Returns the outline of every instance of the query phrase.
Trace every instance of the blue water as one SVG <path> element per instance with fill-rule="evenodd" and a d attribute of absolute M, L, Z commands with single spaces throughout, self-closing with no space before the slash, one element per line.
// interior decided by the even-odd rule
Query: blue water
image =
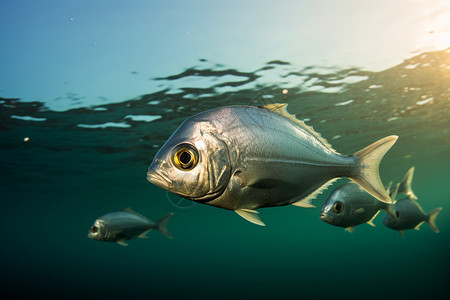
<path fill-rule="evenodd" d="M 421 51 L 380 69 L 365 67 L 337 67 L 333 62 L 293 61 L 283 52 L 265 54 L 250 64 L 230 63 L 235 51 L 229 43 L 232 54 L 227 60 L 217 52 L 208 55 L 176 57 L 181 66 L 164 68 L 164 63 L 156 63 L 158 72 L 126 67 L 128 79 L 109 86 L 115 91 L 128 84 L 137 88 L 132 96 L 126 97 L 133 89 L 117 97 L 98 98 L 86 96 L 97 81 L 102 87 L 95 91 L 100 96 L 111 95 L 111 90 L 103 89 L 102 72 L 87 75 L 88 88 L 71 84 L 77 76 L 63 75 L 71 79 L 66 90 L 57 82 L 55 93 L 49 80 L 36 81 L 40 74 L 45 74 L 44 64 L 28 61 L 35 75 L 18 76 L 23 70 L 8 62 L 10 77 L 2 70 L 2 78 L 9 78 L 0 89 L 0 156 L 2 168 L 0 175 L 2 246 L 0 250 L 0 293 L 13 298 L 62 298 L 241 299 L 254 298 L 319 299 L 332 298 L 355 299 L 420 299 L 445 295 L 449 276 L 450 222 L 448 217 L 450 150 L 449 116 L 450 108 L 450 50 Z M 383 212 L 374 220 L 375 228 L 365 224 L 357 227 L 352 234 L 318 220 L 320 206 L 331 190 L 347 180 L 339 180 L 313 202 L 318 207 L 309 209 L 290 206 L 260 209 L 260 214 L 267 227 L 253 225 L 232 212 L 179 199 L 146 181 L 146 171 L 156 152 L 185 118 L 206 109 L 233 104 L 260 105 L 278 102 L 289 103 L 288 111 L 313 127 L 341 153 L 350 154 L 385 136 L 396 134 L 400 138 L 380 164 L 383 183 L 400 181 L 411 166 L 415 166 L 413 189 L 423 209 L 428 212 L 439 206 L 444 207 L 436 222 L 441 233 L 436 234 L 425 224 L 418 230 L 407 230 L 404 238 L 382 224 Z M 168 225 L 173 241 L 156 231 L 149 232 L 149 239 L 130 240 L 127 247 L 92 240 L 87 237 L 88 229 L 97 217 L 128 207 L 155 221 L 170 212 L 175 213 Z M 99 14 L 100 19 L 120 15 L 122 24 L 128 24 L 117 3 L 106 9 L 99 0 L 88 14 L 86 4 L 59 6 L 45 12 L 63 18 L 69 26 L 82 17 L 70 17 L 76 7 L 80 16 Z M 50 61 L 49 70 L 56 70 L 52 78 L 56 80 L 65 59 Z M 7 1 L 9 12 L 32 11 L 34 7 L 15 5 Z M 180 11 L 172 7 L 176 15 L 189 25 L 201 26 Z M 244 12 L 257 11 L 258 18 L 271 15 L 246 3 Z M 151 15 L 169 16 L 170 7 L 161 4 L 161 10 Z M 14 43 L 0 50 L 6 56 L 14 56 Z M 149 8 L 138 1 L 132 1 L 134 12 Z M 75 55 L 70 64 L 75 73 L 82 74 L 75 63 L 81 59 Z M 119 34 L 119 41 L 132 32 L 126 27 Z M 103 47 L 98 56 L 108 56 L 108 49 Z M 161 28 L 164 33 L 174 32 L 175 27 Z M 168 61 L 172 52 L 166 57 L 162 51 L 158 58 Z M 192 9 L 201 7 L 201 1 L 194 1 Z M 45 30 L 40 26 L 44 37 L 55 28 Z M 382 15 L 390 15 L 387 9 L 378 11 Z M 210 4 L 204 11 L 210 11 L 215 6 Z M 206 24 L 214 24 L 209 16 Z M 261 41 L 271 40 L 267 34 Z M 25 33 L 33 29 L 20 28 Z M 36 15 L 31 20 L 42 20 Z"/>

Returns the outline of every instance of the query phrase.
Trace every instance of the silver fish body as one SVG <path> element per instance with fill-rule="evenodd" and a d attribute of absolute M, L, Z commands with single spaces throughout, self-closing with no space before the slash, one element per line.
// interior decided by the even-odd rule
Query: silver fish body
<path fill-rule="evenodd" d="M 395 216 L 388 215 L 384 218 L 383 223 L 387 227 L 398 231 L 401 236 L 404 236 L 403 230 L 413 229 L 419 229 L 419 227 L 422 223 L 426 222 L 434 232 L 438 233 L 439 231 L 435 222 L 438 215 L 442 209 L 440 206 L 429 213 L 424 212 L 424 211 L 417 201 L 417 197 L 412 189 L 412 182 L 415 168 L 411 167 L 406 173 L 402 181 L 397 184 L 392 191 L 391 196 L 393 200 L 394 200 L 398 192 L 407 196 L 406 197 L 395 201 L 395 202 L 392 206 L 393 213 Z"/>
<path fill-rule="evenodd" d="M 396 201 L 393 207 L 396 215 L 396 219 L 392 219 L 390 216 L 386 215 L 385 219 L 383 220 L 383 224 L 391 229 L 396 230 L 403 236 L 403 230 L 414 229 L 418 229 L 421 224 L 425 222 L 429 224 L 432 230 L 436 232 L 439 232 L 438 228 L 436 227 L 435 220 L 438 214 L 442 209 L 441 207 L 437 208 L 429 213 L 424 212 L 420 206 L 417 201 L 409 198 L 404 198 Z"/>
<path fill-rule="evenodd" d="M 136 238 L 146 238 L 145 234 L 152 229 L 156 229 L 171 239 L 166 227 L 168 219 L 174 214 L 170 213 L 158 221 L 156 222 L 152 221 L 141 215 L 129 209 L 120 211 L 106 214 L 98 218 L 91 227 L 88 234 L 88 237 L 99 241 L 116 242 L 122 245 L 126 245 L 125 241 Z"/>
<path fill-rule="evenodd" d="M 383 189 L 371 187 L 370 178 L 361 179 L 362 169 L 373 168 L 362 163 L 363 155 L 340 155 L 317 133 L 287 112 L 286 105 L 275 104 L 264 107 L 238 106 L 222 107 L 197 114 L 184 121 L 157 153 L 147 172 L 147 179 L 152 183 L 178 195 L 194 201 L 226 209 L 254 213 L 254 209 L 292 204 L 317 194 L 327 183 L 336 178 L 344 176 L 354 179 L 363 185 L 382 201 L 391 201 Z M 383 186 L 378 176 L 378 164 L 384 154 L 395 142 L 397 136 L 390 136 L 378 142 L 375 169 L 377 184 Z M 364 153 L 373 149 L 363 149 Z"/>
<path fill-rule="evenodd" d="M 332 191 L 332 192 L 324 202 L 322 206 L 319 218 L 323 221 L 331 225 L 343 227 L 351 231 L 353 227 L 362 224 L 367 223 L 373 226 L 375 225 L 371 222 L 382 209 L 392 214 L 392 204 L 390 204 L 379 201 L 362 189 L 356 183 L 349 182 L 338 187 Z"/>

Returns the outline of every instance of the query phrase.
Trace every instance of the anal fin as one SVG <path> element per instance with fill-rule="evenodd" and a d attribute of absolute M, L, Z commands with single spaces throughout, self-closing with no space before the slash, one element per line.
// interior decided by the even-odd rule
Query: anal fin
<path fill-rule="evenodd" d="M 124 242 L 126 241 L 124 240 L 120 240 L 116 242 L 119 243 L 117 244 L 124 246 L 128 246 L 128 244 Z"/>
<path fill-rule="evenodd" d="M 261 221 L 261 220 L 257 211 L 248 209 L 239 209 L 234 211 L 240 216 L 248 221 L 257 225 L 264 226 L 266 225 Z"/>
<path fill-rule="evenodd" d="M 423 221 L 421 222 L 415 227 L 413 228 L 416 230 L 420 230 L 420 226 L 424 223 Z"/>
<path fill-rule="evenodd" d="M 372 226 L 372 227 L 376 227 L 377 226 L 373 223 L 372 219 L 366 222 L 366 223 Z"/>
<path fill-rule="evenodd" d="M 346 227 L 345 230 L 347 232 L 353 233 L 354 232 L 354 228 L 352 227 Z"/>
<path fill-rule="evenodd" d="M 339 178 L 333 178 L 324 184 L 312 193 L 310 194 L 306 197 L 296 202 L 292 203 L 292 205 L 300 207 L 308 208 L 312 208 L 317 207 L 310 202 L 315 199 L 318 195 L 322 194 L 325 190 Z"/>
<path fill-rule="evenodd" d="M 310 202 L 314 199 L 311 199 L 310 197 L 306 197 L 308 198 L 305 198 L 292 204 L 292 205 L 305 208 L 313 208 L 317 207 Z"/>
<path fill-rule="evenodd" d="M 366 222 L 368 224 L 374 227 L 376 227 L 376 226 L 373 222 L 373 221 L 378 214 L 379 214 L 380 210 L 378 210 L 370 220 Z"/>
<path fill-rule="evenodd" d="M 147 233 L 151 230 L 153 229 L 152 228 L 148 230 L 147 230 L 139 235 L 138 238 L 145 239 L 147 239 L 148 238 Z"/>

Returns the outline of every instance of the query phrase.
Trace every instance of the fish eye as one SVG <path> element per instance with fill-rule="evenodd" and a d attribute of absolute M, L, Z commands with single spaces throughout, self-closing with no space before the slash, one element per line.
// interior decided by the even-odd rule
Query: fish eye
<path fill-rule="evenodd" d="M 395 212 L 397 218 L 401 217 L 400 216 L 400 212 L 398 211 Z"/>
<path fill-rule="evenodd" d="M 179 169 L 184 171 L 188 171 L 192 169 L 197 165 L 198 159 L 198 154 L 197 150 L 193 147 L 189 145 L 183 144 L 185 145 L 180 145 L 175 152 L 173 156 L 173 162 L 175 166 Z"/>
<path fill-rule="evenodd" d="M 96 233 L 98 231 L 98 227 L 94 225 L 95 226 L 91 226 L 90 231 L 94 233 Z"/>
<path fill-rule="evenodd" d="M 336 201 L 333 205 L 333 211 L 336 213 L 340 213 L 342 212 L 344 207 L 342 202 L 338 201 Z"/>

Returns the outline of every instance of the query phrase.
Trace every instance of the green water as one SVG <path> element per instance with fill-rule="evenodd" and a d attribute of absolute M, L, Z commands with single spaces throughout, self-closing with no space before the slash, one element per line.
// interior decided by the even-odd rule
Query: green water
<path fill-rule="evenodd" d="M 180 93 L 159 92 L 121 103 L 103 105 L 104 110 L 82 108 L 59 112 L 47 110 L 39 103 L 22 102 L 16 99 L 1 99 L 0 150 L 1 164 L 2 232 L 0 292 L 10 296 L 38 298 L 126 298 L 175 299 L 260 298 L 312 299 L 329 298 L 360 299 L 389 299 L 438 298 L 446 292 L 449 277 L 450 223 L 448 216 L 450 165 L 449 149 L 450 51 L 442 51 L 419 55 L 386 71 L 375 73 L 355 69 L 337 70 L 324 74 L 302 70 L 290 75 L 315 78 L 317 85 L 342 88 L 339 92 L 306 91 L 291 87 L 285 95 L 278 83 L 216 94 L 211 87 L 184 89 Z M 259 211 L 267 227 L 253 225 L 232 212 L 199 204 L 186 208 L 175 207 L 165 191 L 146 181 L 146 171 L 157 150 L 186 117 L 209 108 L 233 104 L 261 105 L 270 102 L 288 102 L 289 111 L 312 126 L 341 153 L 350 154 L 383 137 L 398 134 L 400 139 L 384 158 L 381 167 L 382 182 L 399 181 L 411 166 L 416 166 L 413 187 L 425 212 L 442 205 L 443 210 L 436 220 L 441 233 L 435 235 L 425 223 L 419 231 L 405 231 L 405 238 L 382 225 L 383 212 L 375 220 L 376 228 L 362 224 L 351 234 L 320 221 L 318 216 L 322 202 L 333 188 L 347 180 L 338 181 L 314 201 L 318 208 L 308 209 L 293 207 L 266 208 Z M 173 241 L 154 231 L 149 234 L 149 239 L 130 240 L 128 247 L 87 239 L 87 231 L 99 215 L 129 207 L 155 221 L 172 210 L 175 214 L 168 225 Z M 244 73 L 233 70 L 198 70 L 192 68 L 163 80 L 174 81 L 190 76 L 218 77 L 239 73 L 244 79 L 228 86 L 242 86 L 257 79 L 257 72 Z M 84 128 L 78 124 L 103 124 L 107 122 L 126 123 L 130 127 Z M 131 121 L 126 115 L 160 115 L 160 119 L 150 122 Z M 332 81 L 358 75 L 368 78 L 356 83 L 341 84 Z M 44 117 L 46 121 L 27 121 L 10 116 Z M 269 70 L 289 63 L 276 61 L 261 67 Z"/>

